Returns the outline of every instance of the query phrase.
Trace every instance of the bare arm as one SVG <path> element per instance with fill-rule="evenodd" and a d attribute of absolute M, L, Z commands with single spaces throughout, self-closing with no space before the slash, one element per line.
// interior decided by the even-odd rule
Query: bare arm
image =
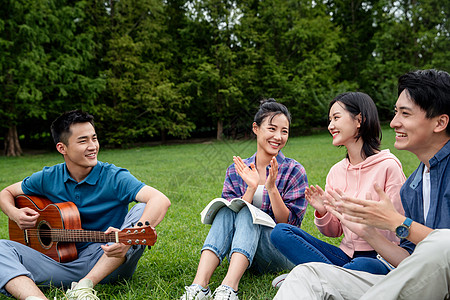
<path fill-rule="evenodd" d="M 7 187 L 0 192 L 0 207 L 3 212 L 12 220 L 18 225 L 20 229 L 31 228 L 35 226 L 36 221 L 39 216 L 39 213 L 32 209 L 26 207 L 20 209 L 15 206 L 14 198 L 19 195 L 23 194 L 23 191 L 21 187 L 22 182 L 18 182 Z"/>
<path fill-rule="evenodd" d="M 145 186 L 136 194 L 136 200 L 142 203 L 146 203 L 143 213 L 137 224 L 141 223 L 144 224 L 147 220 L 150 224 L 150 226 L 155 227 L 162 221 L 167 211 L 171 204 L 169 199 L 162 193 L 156 189 L 149 186 Z M 125 245 L 120 243 L 118 243 L 111 245 L 103 245 L 101 246 L 105 253 L 106 257 L 114 257 L 119 258 L 124 257 L 130 247 L 129 245 Z M 110 227 L 105 233 L 109 233 L 113 231 L 118 231 L 118 229 Z M 136 224 L 135 227 L 139 227 Z"/>
<path fill-rule="evenodd" d="M 167 212 L 167 211 L 171 204 L 170 200 L 161 192 L 156 189 L 149 186 L 145 186 L 137 193 L 136 198 L 137 202 L 147 203 L 140 221 L 143 223 L 148 220 L 152 227 L 156 227 L 163 219 Z"/>

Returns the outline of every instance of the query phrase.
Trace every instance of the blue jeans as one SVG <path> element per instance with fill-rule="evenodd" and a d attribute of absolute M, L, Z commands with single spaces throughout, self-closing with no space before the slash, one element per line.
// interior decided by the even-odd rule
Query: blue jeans
<path fill-rule="evenodd" d="M 4 287 L 8 281 L 18 276 L 27 276 L 33 280 L 40 286 L 49 286 L 50 284 L 59 287 L 69 287 L 71 282 L 78 281 L 86 275 L 93 267 L 104 253 L 100 246 L 105 243 L 93 243 L 78 253 L 78 258 L 70 262 L 64 263 L 60 263 L 41 253 L 31 248 L 17 242 L 6 240 L 0 240 L 0 293 L 10 296 Z M 143 253 L 146 246 L 140 245 L 131 247 L 126 254 L 126 261 L 118 268 L 101 281 L 100 283 L 110 283 L 122 278 L 130 278 L 135 270 L 139 259 Z M 142 215 L 145 205 L 144 203 L 138 203 L 131 208 L 127 215 L 120 230 L 131 226 L 132 223 L 136 223 Z"/>
<path fill-rule="evenodd" d="M 261 273 L 270 272 L 276 272 L 284 270 L 291 270 L 295 265 L 280 253 L 272 244 L 270 240 L 270 235 L 272 228 L 265 226 L 253 224 L 251 215 L 247 207 L 244 207 L 237 213 L 224 206 L 216 215 L 213 222 L 210 230 L 201 250 L 209 250 L 216 254 L 221 263 L 224 258 L 228 255 L 228 261 L 234 252 L 242 253 L 249 261 L 249 267 Z"/>
<path fill-rule="evenodd" d="M 381 261 L 376 258 L 377 254 L 375 251 L 355 251 L 353 257 L 349 257 L 339 248 L 322 241 L 312 236 L 300 228 L 287 224 L 277 224 L 271 235 L 271 240 L 275 247 L 282 253 L 292 262 L 296 265 L 311 262 L 321 262 L 340 266 L 349 269 L 384 275 L 388 273 L 389 269 Z"/>

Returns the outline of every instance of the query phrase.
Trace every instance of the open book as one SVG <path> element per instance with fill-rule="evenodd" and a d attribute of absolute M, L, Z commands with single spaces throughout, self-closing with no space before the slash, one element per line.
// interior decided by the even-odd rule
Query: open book
<path fill-rule="evenodd" d="M 239 198 L 235 198 L 230 201 L 222 198 L 216 198 L 211 201 L 203 210 L 200 214 L 201 214 L 201 220 L 203 224 L 212 224 L 213 221 L 216 214 L 222 207 L 227 206 L 232 210 L 237 213 L 240 209 L 246 205 L 249 209 L 251 213 L 253 219 L 253 223 L 262 225 L 274 228 L 276 224 L 272 218 L 266 213 L 256 207 L 250 203 Z"/>

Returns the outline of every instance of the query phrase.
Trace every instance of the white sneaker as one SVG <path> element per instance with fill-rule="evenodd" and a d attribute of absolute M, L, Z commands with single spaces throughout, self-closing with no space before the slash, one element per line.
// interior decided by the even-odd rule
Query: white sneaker
<path fill-rule="evenodd" d="M 185 286 L 185 293 L 181 296 L 180 300 L 198 300 L 203 299 L 208 300 L 206 299 L 211 299 L 211 292 L 209 288 L 208 288 L 206 294 L 203 290 L 203 287 L 198 284 L 193 284 L 189 286 Z"/>
<path fill-rule="evenodd" d="M 220 285 L 214 292 L 213 295 L 213 299 L 220 300 L 239 300 L 239 299 L 236 292 L 230 287 L 224 285 Z"/>
<path fill-rule="evenodd" d="M 71 289 L 70 289 L 66 292 L 66 296 L 68 300 L 98 300 L 100 299 L 96 296 L 97 292 L 93 288 L 93 284 L 91 280 L 86 278 L 82 279 L 79 283 L 73 282 L 72 283 Z"/>
<path fill-rule="evenodd" d="M 272 282 L 272 286 L 275 288 L 280 288 L 285 279 L 288 275 L 288 273 L 284 274 L 283 274 L 276 277 Z"/>
<path fill-rule="evenodd" d="M 44 299 L 36 296 L 29 296 L 24 299 L 26 300 L 42 300 Z"/>

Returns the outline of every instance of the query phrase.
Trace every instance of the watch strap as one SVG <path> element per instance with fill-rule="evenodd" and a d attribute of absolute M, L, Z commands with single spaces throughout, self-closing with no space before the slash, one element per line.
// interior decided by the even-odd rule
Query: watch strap
<path fill-rule="evenodd" d="M 413 221 L 413 220 L 407 217 L 403 223 L 403 225 L 407 226 L 409 228 L 411 225 Z"/>

